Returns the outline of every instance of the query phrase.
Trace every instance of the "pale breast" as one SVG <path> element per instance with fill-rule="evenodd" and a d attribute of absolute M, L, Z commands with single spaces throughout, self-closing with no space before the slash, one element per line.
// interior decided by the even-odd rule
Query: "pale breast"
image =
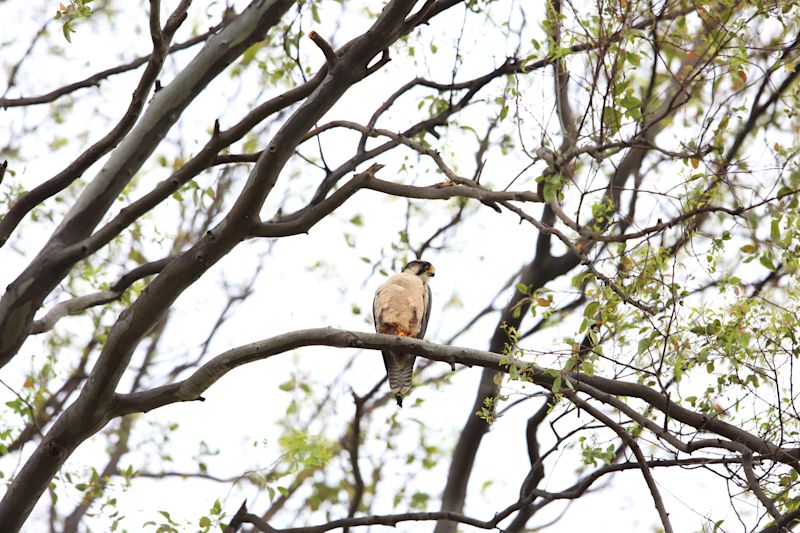
<path fill-rule="evenodd" d="M 404 334 L 415 337 L 419 335 L 424 311 L 424 300 L 425 288 L 420 278 L 412 274 L 400 273 L 392 277 L 379 287 L 376 293 L 375 306 L 375 318 L 379 331 L 390 325 L 395 326 Z"/>

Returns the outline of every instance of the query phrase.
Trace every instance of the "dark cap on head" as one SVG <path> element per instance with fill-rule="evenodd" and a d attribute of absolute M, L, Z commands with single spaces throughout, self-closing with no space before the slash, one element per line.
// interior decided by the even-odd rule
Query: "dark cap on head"
<path fill-rule="evenodd" d="M 427 274 L 431 277 L 435 275 L 435 269 L 432 264 L 426 261 L 418 260 L 413 260 L 405 265 L 402 270 L 402 272 L 409 272 L 416 275 L 420 275 Z"/>

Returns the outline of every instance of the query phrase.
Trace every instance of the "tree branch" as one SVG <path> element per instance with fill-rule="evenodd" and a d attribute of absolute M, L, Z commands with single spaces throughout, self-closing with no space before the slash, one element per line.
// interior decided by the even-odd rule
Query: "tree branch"
<path fill-rule="evenodd" d="M 124 275 L 107 290 L 71 299 L 57 304 L 42 318 L 34 321 L 31 328 L 31 335 L 41 334 L 52 329 L 61 318 L 69 315 L 73 315 L 92 307 L 105 304 L 117 299 L 137 280 L 156 274 L 162 270 L 175 256 L 169 256 L 159 260 L 140 265 Z"/>
<path fill-rule="evenodd" d="M 337 53 L 327 41 L 315 31 L 311 31 L 308 36 L 323 53 L 326 59 L 328 69 L 333 69 L 337 64 L 339 59 Z"/>
<path fill-rule="evenodd" d="M 231 349 L 213 358 L 184 380 L 146 391 L 116 395 L 110 416 L 114 417 L 137 412 L 145 412 L 177 402 L 198 400 L 204 391 L 234 368 L 306 346 L 322 346 L 376 350 L 389 349 L 400 352 L 411 352 L 418 356 L 449 364 L 453 362 L 469 366 L 477 366 L 504 373 L 514 372 L 550 391 L 556 374 L 551 370 L 495 353 L 463 347 L 443 345 L 406 337 L 351 331 L 328 327 L 294 331 Z M 699 431 L 719 435 L 735 443 L 734 451 L 741 451 L 739 445 L 795 468 L 800 451 L 796 448 L 782 448 L 729 423 L 688 409 L 671 401 L 667 395 L 642 384 L 572 372 L 562 373 L 564 380 L 571 381 L 573 389 L 591 394 L 591 388 L 610 395 L 639 398 L 677 421 L 693 427 Z M 691 449 L 725 444 L 717 439 L 710 439 L 707 444 L 694 442 Z"/>
<path fill-rule="evenodd" d="M 162 31 L 159 27 L 159 2 L 151 2 L 150 28 L 153 41 L 153 52 L 149 57 L 146 67 L 132 95 L 128 108 L 115 126 L 103 137 L 82 153 L 64 169 L 53 177 L 33 189 L 15 202 L 0 222 L 0 248 L 4 245 L 23 218 L 35 207 L 64 189 L 82 175 L 87 169 L 119 144 L 120 140 L 132 130 L 144 107 L 145 100 L 157 77 L 169 52 L 168 44 L 178 27 L 180 21 L 185 19 L 190 2 L 183 0 L 170 17 L 171 24 Z"/>
<path fill-rule="evenodd" d="M 673 531 L 669 518 L 669 514 L 666 510 L 664 503 L 646 460 L 634 437 L 624 429 L 621 425 L 616 423 L 607 416 L 595 408 L 572 391 L 564 391 L 565 396 L 578 407 L 614 431 L 618 436 L 631 450 L 634 454 L 639 465 L 643 476 L 650 492 L 662 523 L 665 533 L 672 533 Z"/>
<path fill-rule="evenodd" d="M 422 187 L 389 182 L 375 177 L 375 173 L 382 169 L 383 165 L 376 163 L 364 171 L 356 175 L 347 183 L 320 203 L 305 209 L 300 217 L 291 217 L 289 221 L 285 221 L 280 217 L 264 222 L 254 223 L 248 234 L 255 237 L 265 237 L 274 238 L 305 233 L 317 223 L 340 206 L 357 192 L 363 189 L 372 190 L 395 196 L 418 199 L 443 200 L 457 197 L 472 198 L 487 203 L 502 201 L 540 202 L 539 194 L 529 191 L 491 191 L 469 180 L 462 179 L 467 185 L 453 185 L 447 184 Z"/>
<path fill-rule="evenodd" d="M 29 265 L 8 287 L 0 302 L 0 366 L 5 365 L 15 355 L 29 333 L 33 317 L 47 295 L 64 277 L 82 253 L 81 249 L 65 251 L 65 248 L 87 237 L 104 216 L 117 197 L 180 116 L 182 110 L 221 72 L 251 44 L 259 40 L 280 18 L 293 2 L 289 0 L 273 0 L 263 3 L 254 3 L 218 34 L 208 40 L 205 47 L 169 84 L 156 94 L 135 127 L 125 126 L 126 135 L 116 148 L 96 177 L 89 182 L 39 254 Z M 80 159 L 84 170 L 100 156 L 85 155 L 91 161 Z M 13 228 L 12 218 L 6 217 L 0 223 L 0 227 Z M 155 77 L 150 73 L 142 77 L 141 88 Z M 163 56 L 147 70 L 159 71 Z M 107 151 L 112 146 L 103 146 L 102 151 Z M 52 191 L 47 191 L 43 196 L 48 198 Z"/>

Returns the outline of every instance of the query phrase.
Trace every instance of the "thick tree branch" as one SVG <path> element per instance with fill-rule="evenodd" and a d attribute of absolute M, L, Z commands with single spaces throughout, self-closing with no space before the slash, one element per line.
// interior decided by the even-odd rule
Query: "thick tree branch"
<path fill-rule="evenodd" d="M 548 369 L 491 352 L 464 347 L 443 345 L 412 338 L 344 330 L 329 327 L 294 331 L 231 349 L 213 358 L 184 380 L 146 391 L 116 395 L 110 416 L 114 417 L 137 412 L 146 412 L 172 403 L 197 400 L 208 388 L 234 368 L 306 346 L 322 346 L 376 350 L 391 349 L 395 351 L 408 352 L 436 361 L 482 367 L 500 373 L 516 372 L 548 390 L 552 389 L 555 374 Z M 629 397 L 638 398 L 675 420 L 693 427 L 699 431 L 724 437 L 736 445 L 732 450 L 741 452 L 740 446 L 783 463 L 796 466 L 800 450 L 793 448 L 782 448 L 727 422 L 686 408 L 670 400 L 667 395 L 642 384 L 573 372 L 562 373 L 563 379 L 570 382 L 574 389 L 603 399 L 596 391 L 616 397 Z M 689 449 L 696 450 L 703 447 L 725 445 L 718 439 L 711 439 L 707 442 L 694 442 Z"/>
<path fill-rule="evenodd" d="M 183 109 L 221 72 L 251 44 L 261 39 L 268 29 L 276 23 L 293 2 L 289 0 L 272 0 L 262 3 L 254 3 L 219 33 L 209 38 L 204 48 L 171 82 L 154 96 L 142 117 L 118 145 L 106 163 L 94 179 L 90 181 L 42 250 L 23 272 L 10 285 L 0 301 L 0 366 L 5 365 L 16 353 L 29 333 L 33 317 L 44 299 L 64 277 L 81 254 L 81 249 L 65 252 L 65 247 L 86 238 L 103 217 L 123 189 L 178 119 Z"/>
<path fill-rule="evenodd" d="M 170 16 L 167 24 L 163 30 L 159 27 L 159 2 L 151 2 L 150 25 L 154 48 L 138 84 L 134 90 L 128 108 L 115 126 L 102 138 L 82 153 L 64 169 L 53 177 L 24 195 L 12 205 L 8 212 L 0 221 L 0 248 L 4 245 L 23 218 L 35 207 L 64 189 L 82 175 L 87 169 L 115 147 L 120 141 L 133 127 L 140 115 L 145 104 L 145 100 L 157 77 L 169 52 L 168 45 L 178 27 L 185 18 L 190 2 L 183 0 Z"/>
<path fill-rule="evenodd" d="M 109 420 L 116 387 L 140 341 L 150 331 L 183 291 L 245 238 L 286 163 L 305 134 L 338 100 L 349 88 L 367 75 L 370 61 L 403 34 L 403 21 L 415 3 L 404 0 L 393 0 L 385 6 L 381 14 L 368 31 L 350 43 L 340 58 L 339 68 L 329 74 L 314 92 L 279 129 L 250 174 L 240 195 L 225 218 L 185 253 L 171 262 L 140 296 L 120 317 L 109 333 L 106 343 L 79 397 L 58 419 L 11 484 L 0 504 L 0 521 L 12 531 L 19 529 L 54 475 L 79 444 L 103 427 Z M 198 58 L 183 71 L 198 90 L 247 47 L 251 39 L 275 24 L 290 2 L 276 0 L 253 4 L 208 45 Z M 98 222 L 107 208 L 138 166 L 101 175 L 86 188 L 50 242 L 77 242 Z M 0 333 L 4 334 L 10 319 L 14 323 L 11 339 L 1 338 L 0 354 L 8 360 L 15 353 L 30 330 L 27 314 L 35 311 L 49 285 L 43 282 L 32 295 L 26 292 L 31 288 L 24 280 L 39 266 L 36 261 L 17 279 L 0 303 Z M 155 96 L 153 106 L 173 104 L 172 113 L 159 117 L 163 135 L 196 93 L 163 95 L 186 88 L 174 81 Z M 125 143 L 139 142 L 138 155 L 148 155 L 162 137 L 144 139 L 131 132 Z M 13 309 L 14 301 L 21 298 L 32 305 L 4 318 L 3 311 Z M 68 263 L 64 265 L 50 281 L 66 274 Z M 151 126 L 143 119 L 143 130 L 133 130 L 142 135 Z M 121 162 L 112 156 L 105 169 Z M 225 38 L 225 46 L 216 41 Z M 169 99 L 179 97 L 177 104 Z M 216 43 L 218 49 L 208 49 Z"/>
<path fill-rule="evenodd" d="M 247 523 L 251 524 L 263 533 L 322 533 L 340 528 L 375 525 L 384 525 L 394 527 L 401 523 L 408 522 L 421 522 L 437 520 L 446 520 L 473 526 L 483 529 L 495 529 L 498 521 L 494 519 L 484 521 L 453 512 L 440 511 L 438 512 L 415 512 L 386 515 L 377 515 L 338 519 L 321 525 L 280 529 L 272 527 L 256 515 L 249 513 L 238 513 L 234 516 L 239 519 L 226 527 L 225 532 L 235 533 L 242 524 Z"/>

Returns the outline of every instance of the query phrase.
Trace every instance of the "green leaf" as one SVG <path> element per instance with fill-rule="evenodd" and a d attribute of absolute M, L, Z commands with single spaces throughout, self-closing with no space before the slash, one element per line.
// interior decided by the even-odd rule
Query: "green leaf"
<path fill-rule="evenodd" d="M 610 134 L 615 135 L 620 128 L 621 122 L 621 116 L 620 112 L 616 109 L 612 107 L 606 107 L 603 111 L 602 115 L 603 121 L 604 126 L 608 128 Z"/>
<path fill-rule="evenodd" d="M 751 254 L 755 252 L 756 250 L 756 246 L 752 244 L 743 245 L 740 249 L 741 252 L 747 254 Z"/>
<path fill-rule="evenodd" d="M 595 301 L 588 303 L 584 311 L 584 316 L 588 318 L 593 318 L 595 317 L 600 306 L 600 302 Z"/>
<path fill-rule="evenodd" d="M 503 105 L 500 112 L 499 116 L 499 120 L 503 120 L 507 117 L 509 109 L 508 105 Z"/>
<path fill-rule="evenodd" d="M 764 254 L 759 258 L 759 262 L 765 267 L 768 269 L 773 271 L 776 270 L 776 266 L 775 266 L 771 256 L 768 254 Z"/>
<path fill-rule="evenodd" d="M 771 223 L 771 230 L 770 234 L 771 238 L 774 242 L 779 242 L 781 237 L 779 222 L 777 219 L 773 219 Z"/>
<path fill-rule="evenodd" d="M 158 511 L 161 515 L 165 517 L 170 525 L 177 525 L 172 519 L 170 515 L 167 511 L 160 511 L 162 510 Z"/>
<path fill-rule="evenodd" d="M 546 182 L 544 186 L 543 191 L 544 202 L 549 202 L 555 199 L 558 188 L 556 185 L 550 182 Z"/>
<path fill-rule="evenodd" d="M 62 32 L 67 42 L 71 43 L 71 36 L 70 34 L 75 30 L 73 30 L 69 21 L 67 21 L 63 24 L 62 28 Z"/>
<path fill-rule="evenodd" d="M 428 501 L 430 497 L 428 494 L 420 492 L 415 492 L 412 496 L 410 504 L 411 508 L 421 510 L 426 508 Z"/>
<path fill-rule="evenodd" d="M 637 355 L 642 355 L 652 345 L 653 339 L 650 335 L 639 340 L 637 351 Z"/>

